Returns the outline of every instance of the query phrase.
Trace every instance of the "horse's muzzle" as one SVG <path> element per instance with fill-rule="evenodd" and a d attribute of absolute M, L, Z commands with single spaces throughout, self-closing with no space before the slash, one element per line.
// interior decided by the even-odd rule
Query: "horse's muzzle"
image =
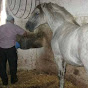
<path fill-rule="evenodd" d="M 28 21 L 25 26 L 25 28 L 31 32 L 33 32 L 35 27 L 35 24 L 31 22 Z"/>

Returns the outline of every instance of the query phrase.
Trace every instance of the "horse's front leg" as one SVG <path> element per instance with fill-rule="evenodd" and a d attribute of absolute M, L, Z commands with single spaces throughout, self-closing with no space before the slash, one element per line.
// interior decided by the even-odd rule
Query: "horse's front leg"
<path fill-rule="evenodd" d="M 64 78 L 66 70 L 66 62 L 62 61 L 61 65 L 58 66 L 63 66 L 59 68 L 59 73 L 58 74 L 60 81 L 60 88 L 64 88 L 64 82 L 65 84 L 64 79 Z M 59 62 L 59 64 L 60 64 L 60 63 Z M 60 68 L 61 68 L 61 69 L 60 70 Z"/>
<path fill-rule="evenodd" d="M 63 59 L 57 58 L 56 61 L 56 63 L 58 67 L 58 76 L 60 81 L 59 85 L 60 83 L 60 87 L 58 88 L 64 88 L 64 78 L 66 70 L 66 63 Z"/>
<path fill-rule="evenodd" d="M 58 71 L 58 76 L 60 80 L 60 87 L 58 88 L 64 88 L 64 78 L 66 67 L 66 62 L 64 61 L 59 48 L 59 40 L 57 43 L 57 36 L 54 36 L 51 42 L 51 46 L 54 54 L 54 58 L 57 65 Z"/>

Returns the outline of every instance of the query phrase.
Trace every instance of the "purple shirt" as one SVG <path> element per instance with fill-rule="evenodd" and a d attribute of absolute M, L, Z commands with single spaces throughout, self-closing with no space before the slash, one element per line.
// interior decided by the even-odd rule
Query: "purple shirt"
<path fill-rule="evenodd" d="M 9 22 L 8 22 L 4 25 L 0 26 L 0 47 L 3 48 L 10 48 L 14 46 L 15 46 L 16 42 L 16 35 L 18 34 L 19 35 L 23 35 L 25 31 L 26 30 L 24 30 L 18 26 Z"/>

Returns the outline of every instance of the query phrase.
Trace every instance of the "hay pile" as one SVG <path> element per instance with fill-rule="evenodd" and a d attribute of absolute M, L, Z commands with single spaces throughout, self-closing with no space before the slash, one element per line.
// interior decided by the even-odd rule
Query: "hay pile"
<path fill-rule="evenodd" d="M 7 87 L 3 86 L 2 87 L 1 80 L 0 81 L 0 88 L 58 88 L 58 85 L 59 81 L 57 76 L 53 75 L 43 74 L 45 73 L 40 74 L 34 70 L 32 71 L 18 71 L 18 76 L 19 80 L 16 84 L 12 85 L 10 83 L 10 79 L 9 81 L 9 85 Z M 66 81 L 65 88 L 78 88 L 76 86 L 71 83 Z"/>

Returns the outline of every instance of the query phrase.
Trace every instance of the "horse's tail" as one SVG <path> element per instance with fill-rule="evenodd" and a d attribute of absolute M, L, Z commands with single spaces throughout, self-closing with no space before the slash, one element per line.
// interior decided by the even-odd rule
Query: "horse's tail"
<path fill-rule="evenodd" d="M 88 72 L 88 24 L 85 25 L 79 28 L 81 29 L 78 31 L 80 31 L 79 36 L 79 56 L 87 72 Z"/>

